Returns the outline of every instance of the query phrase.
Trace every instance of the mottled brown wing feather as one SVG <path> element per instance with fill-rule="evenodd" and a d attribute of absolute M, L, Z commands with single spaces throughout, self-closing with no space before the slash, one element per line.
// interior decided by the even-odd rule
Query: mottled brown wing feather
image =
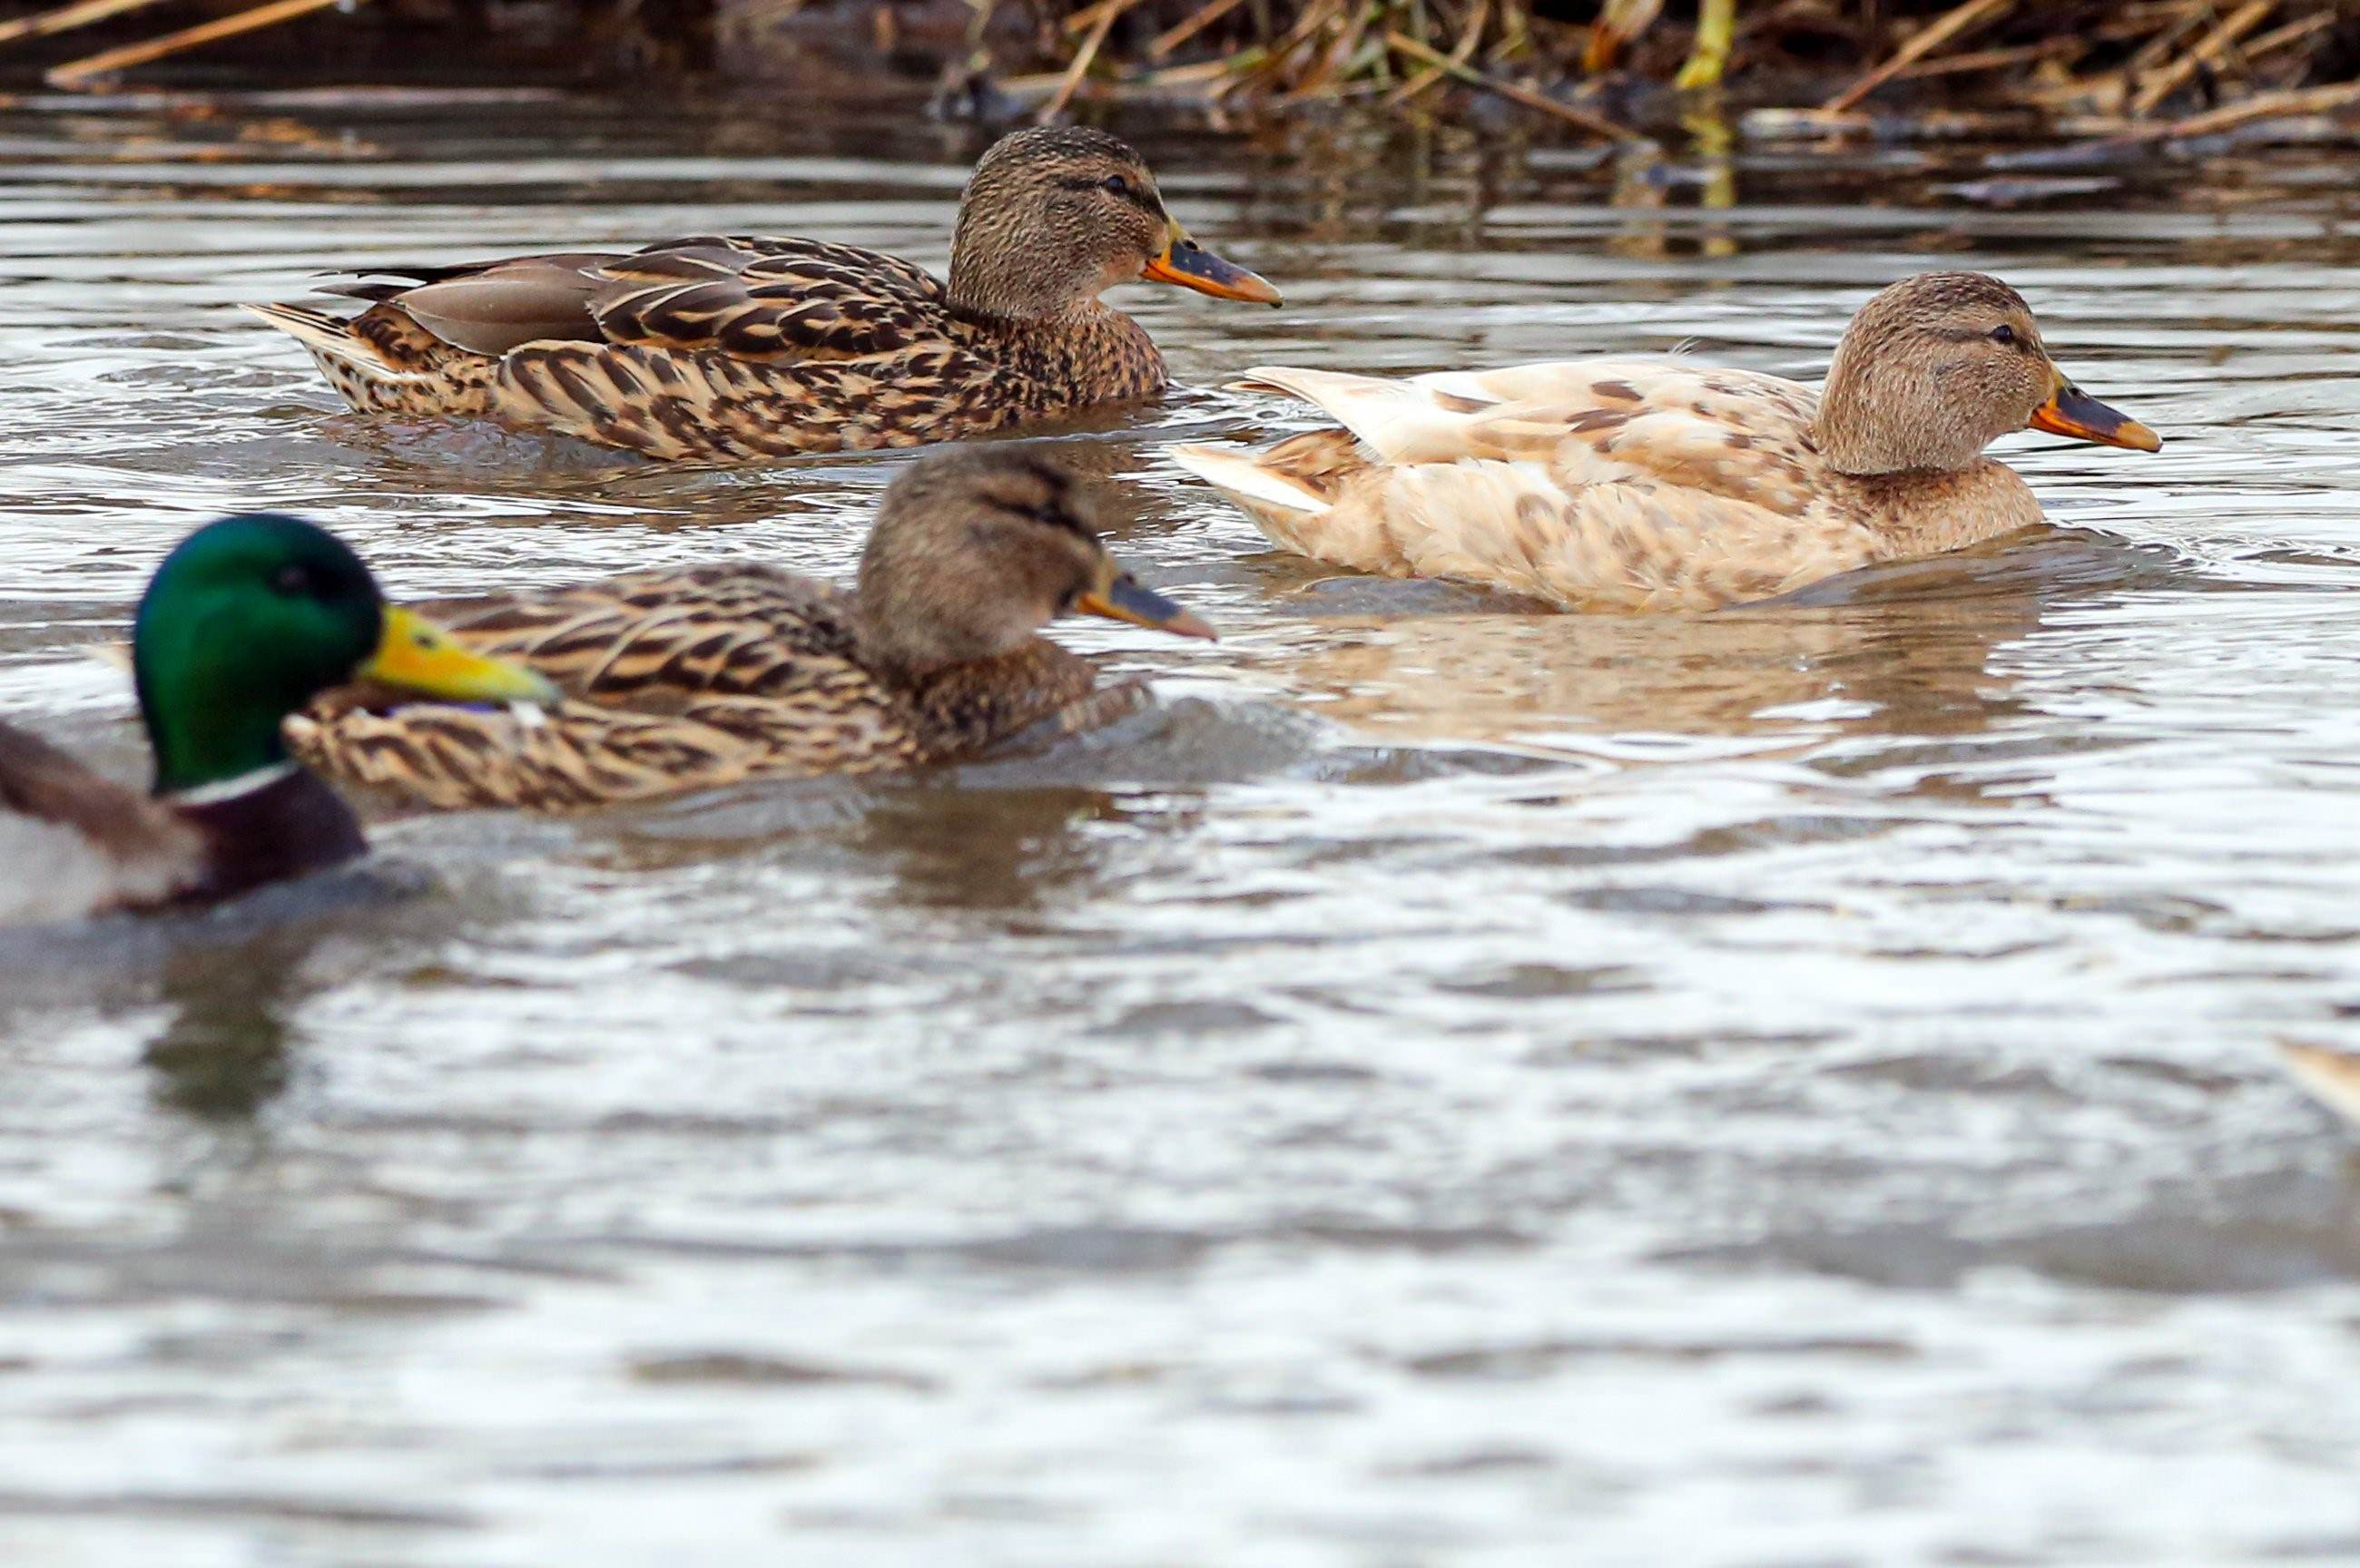
<path fill-rule="evenodd" d="M 855 671 L 851 600 L 832 587 L 759 564 L 720 564 L 657 570 L 531 593 L 439 602 L 421 607 L 480 652 L 525 660 L 576 695 L 604 702 L 639 706 L 661 693 L 762 696 L 794 691 Z"/>
<path fill-rule="evenodd" d="M 413 804 L 440 808 L 501 806 L 564 810 L 642 800 L 732 784 L 751 777 L 863 773 L 911 766 L 923 757 L 905 713 L 869 685 L 850 692 L 817 688 L 776 697 L 708 696 L 677 704 L 677 711 L 658 713 L 570 700 L 538 714 L 425 704 L 384 713 L 317 708 L 289 722 L 289 739 L 298 756 L 339 782 L 386 791 Z"/>
<path fill-rule="evenodd" d="M 1050 412 L 1043 380 L 1029 380 L 1011 366 L 947 344 L 923 343 L 901 352 L 853 360 L 771 364 L 716 350 L 694 351 L 628 345 L 534 344 L 508 354 L 497 364 L 495 402 L 533 423 L 664 458 L 730 458 L 903 446 L 994 430 Z"/>
<path fill-rule="evenodd" d="M 289 726 L 297 752 L 339 780 L 390 790 L 426 806 L 519 805 L 552 810 L 640 800 L 727 784 L 750 776 L 863 772 L 910 766 L 923 757 L 911 711 L 855 660 L 851 600 L 839 590 L 761 565 L 723 564 L 643 572 L 529 594 L 439 602 L 421 607 L 474 648 L 525 661 L 563 685 L 571 699 L 536 716 L 428 703 L 374 713 L 346 693 L 322 702 Z"/>
<path fill-rule="evenodd" d="M 735 357 L 769 364 L 865 358 L 899 353 L 923 343 L 944 340 L 953 330 L 945 289 L 932 275 L 899 258 L 858 247 L 797 238 L 700 237 L 673 242 L 605 264 L 596 270 L 603 286 L 589 305 L 599 327 L 611 343 L 683 350 L 716 350 Z"/>

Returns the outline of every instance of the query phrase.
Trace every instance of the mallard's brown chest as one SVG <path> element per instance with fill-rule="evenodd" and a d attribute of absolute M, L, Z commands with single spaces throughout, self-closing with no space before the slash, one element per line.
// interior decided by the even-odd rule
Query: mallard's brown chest
<path fill-rule="evenodd" d="M 978 331 L 971 349 L 985 365 L 999 397 L 1025 401 L 1032 415 L 1054 415 L 1100 403 L 1142 399 L 1159 395 L 1168 383 L 1163 357 L 1143 328 L 1124 314 L 1103 306 L 1096 306 L 1078 319 L 1017 326 L 997 324 Z"/>

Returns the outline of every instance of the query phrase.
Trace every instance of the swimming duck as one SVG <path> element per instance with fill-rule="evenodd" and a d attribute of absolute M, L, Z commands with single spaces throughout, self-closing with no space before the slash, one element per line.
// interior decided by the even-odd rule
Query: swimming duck
<path fill-rule="evenodd" d="M 1168 449 L 1178 465 L 1217 485 L 1280 546 L 1337 565 L 1396 576 L 1450 578 L 1514 592 L 1574 610 L 1700 610 L 1774 596 L 1873 562 L 1949 550 L 2042 522 L 2041 507 L 2022 478 L 1982 452 L 1998 435 L 2029 428 L 2151 452 L 2161 444 L 2153 430 L 2081 392 L 2052 362 L 2026 302 L 2004 282 L 1977 273 L 1921 274 L 1887 287 L 1859 310 L 1836 350 L 1823 393 L 1775 376 L 1670 360 L 1559 362 L 1393 380 L 1305 369 L 1254 368 L 1238 387 L 1284 393 L 1315 404 L 1346 427 L 1296 436 L 1259 453 L 1197 444 Z"/>
<path fill-rule="evenodd" d="M 658 243 L 634 254 L 548 254 L 458 266 L 369 268 L 410 282 L 352 281 L 324 290 L 374 301 L 350 320 L 290 303 L 245 307 L 300 342 L 354 409 L 414 416 L 493 416 L 663 458 L 734 458 L 901 446 L 975 435 L 1091 407 L 1153 397 L 1167 385 L 1164 361 L 1143 328 L 1098 298 L 1109 287 L 1141 279 L 1174 284 L 1218 298 L 1277 305 L 1281 297 L 1264 279 L 1200 247 L 1169 212 L 1142 158 L 1121 140 L 1093 129 L 1046 126 L 1010 134 L 979 160 L 960 202 L 946 286 L 912 263 L 866 249 L 801 238 L 699 236 Z"/>
<path fill-rule="evenodd" d="M 2321 1103 L 2355 1123 L 2360 1123 L 2360 1056 L 2292 1040 L 2278 1041 L 2280 1060 L 2298 1083 Z"/>
<path fill-rule="evenodd" d="M 10 897 L 0 900 L 0 920 L 63 920 L 110 910 L 216 899 L 351 859 L 366 847 L 356 819 L 333 789 L 291 761 L 281 738 L 282 721 L 322 691 L 358 677 L 451 700 L 548 699 L 552 691 L 540 676 L 464 650 L 422 616 L 386 606 L 366 565 L 334 537 L 299 518 L 251 514 L 201 528 L 169 554 L 150 581 L 137 615 L 132 656 L 140 708 L 156 764 L 151 794 L 117 785 L 25 731 L 0 724 L 0 859 L 9 866 Z"/>
<path fill-rule="evenodd" d="M 641 800 L 765 775 L 864 774 L 965 757 L 1038 724 L 1085 729 L 1124 713 L 1144 694 L 1134 685 L 1097 688 L 1093 665 L 1035 634 L 1053 618 L 1072 611 L 1209 639 L 1210 626 L 1119 567 L 1098 538 L 1093 497 L 1061 469 L 1018 448 L 950 452 L 915 466 L 887 491 L 850 593 L 755 562 L 640 572 L 575 586 L 432 606 L 464 645 L 531 666 L 563 688 L 567 699 L 542 713 L 424 704 L 391 705 L 335 695 L 290 723 L 296 752 L 330 777 L 432 807 L 497 805 L 553 810 Z"/>

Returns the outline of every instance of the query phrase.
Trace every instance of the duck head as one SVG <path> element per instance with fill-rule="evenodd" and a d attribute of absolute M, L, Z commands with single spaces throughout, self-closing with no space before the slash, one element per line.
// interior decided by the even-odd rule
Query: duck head
<path fill-rule="evenodd" d="M 1098 495 L 1053 463 L 1021 447 L 956 451 L 922 461 L 888 489 L 860 563 L 857 591 L 858 635 L 864 657 L 891 674 L 912 677 L 1016 651 L 1052 620 L 1067 614 L 1098 615 L 1192 637 L 1213 638 L 1214 628 L 1184 607 L 1142 585 L 1109 554 L 1099 537 L 1102 504 Z"/>
<path fill-rule="evenodd" d="M 1266 280 L 1200 247 L 1166 210 L 1152 173 L 1133 148 L 1109 134 L 1083 127 L 1037 127 L 1014 132 L 993 146 L 977 165 L 963 195 L 952 248 L 949 292 L 958 307 L 1009 320 L 1047 319 L 1077 311 L 1110 287 L 1142 279 L 1173 284 L 1218 298 L 1277 305 L 1282 296 Z"/>
<path fill-rule="evenodd" d="M 1870 299 L 1854 317 L 1834 354 L 1815 432 L 1831 467 L 1853 474 L 1966 468 L 1997 436 L 2029 428 L 2147 452 L 2159 450 L 2160 440 L 2151 429 L 2080 391 L 2051 359 L 2028 307 L 2015 290 L 1994 277 L 1970 272 L 1923 273 L 1890 286 Z"/>
<path fill-rule="evenodd" d="M 280 724 L 322 691 L 359 677 L 423 694 L 462 701 L 554 700 L 555 689 L 529 670 L 467 653 L 438 627 L 410 612 L 386 605 L 366 566 L 341 541 L 310 522 L 283 515 L 254 514 L 224 518 L 197 529 L 168 556 L 150 581 L 135 618 L 133 659 L 139 704 L 156 760 L 156 789 L 168 794 L 219 783 L 287 762 Z"/>

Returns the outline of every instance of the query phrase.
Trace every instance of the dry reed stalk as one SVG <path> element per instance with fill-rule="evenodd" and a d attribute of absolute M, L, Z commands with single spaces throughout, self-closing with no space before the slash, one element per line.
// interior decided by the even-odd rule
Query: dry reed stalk
<path fill-rule="evenodd" d="M 1038 124 L 1050 124 L 1064 113 L 1117 18 L 1142 0 L 1109 0 L 1099 7 L 1091 29 L 1060 79 L 1055 93 L 1037 114 Z"/>
<path fill-rule="evenodd" d="M 59 89 L 77 89 L 129 68 L 169 57 L 221 39 L 279 24 L 313 12 L 345 4 L 348 0 L 269 0 L 265 4 L 156 38 L 111 49 L 58 66 L 45 73 L 44 80 Z"/>
<path fill-rule="evenodd" d="M 1584 72 L 1594 76 L 1612 68 L 1622 52 L 1650 29 L 1659 16 L 1664 0 L 1603 0 L 1579 61 Z"/>
<path fill-rule="evenodd" d="M 1365 5 L 1353 6 L 1347 14 L 1345 25 L 1327 49 L 1322 51 L 1310 71 L 1297 80 L 1291 89 L 1277 100 L 1282 105 L 1290 105 L 1319 95 L 1340 68 L 1347 68 L 1365 32 L 1374 8 Z"/>
<path fill-rule="evenodd" d="M 1488 26 L 1490 0 L 1477 0 L 1471 17 L 1461 28 L 1458 41 L 1448 58 L 1461 68 L 1467 65 Z M 1396 108 L 1426 92 L 1449 75 L 1450 65 L 1426 65 L 1383 100 L 1382 108 Z"/>
<path fill-rule="evenodd" d="M 2096 42 L 2126 43 L 2136 39 L 2152 41 L 2158 28 L 2168 28 L 2186 21 L 2191 0 L 2158 0 L 2155 4 L 2122 5 L 2102 19 L 2081 31 Z"/>
<path fill-rule="evenodd" d="M 1097 2 L 1067 16 L 1062 23 L 1063 31 L 1073 36 L 1083 35 L 1097 27 L 1100 21 L 1118 17 L 1138 5 L 1141 0 L 1097 0 Z"/>
<path fill-rule="evenodd" d="M 2179 14 L 2169 17 L 2113 74 L 2111 94 L 2117 103 L 2126 103 L 2137 82 L 2160 65 L 2207 21 L 2212 13 L 2208 0 L 2180 0 Z"/>
<path fill-rule="evenodd" d="M 2335 26 L 2339 19 L 2337 13 L 2332 8 L 2287 23 L 2251 40 L 2240 52 L 2249 64 L 2290 44 L 2325 31 Z"/>
<path fill-rule="evenodd" d="M 1388 29 L 1384 40 L 1394 50 L 1427 65 L 1438 67 L 1454 79 L 1541 113 L 1550 114 L 1593 136 L 1618 142 L 1633 139 L 1633 133 L 1610 119 L 1495 78 L 1470 65 L 1454 62 L 1450 57 L 1396 30 Z"/>
<path fill-rule="evenodd" d="M 2157 128 L 2151 136 L 2143 131 L 2133 135 L 2136 140 L 2185 139 L 2216 134 L 2257 121 L 2323 114 L 2360 103 L 2360 82 L 2258 93 L 2236 103 L 2194 114 Z"/>
<path fill-rule="evenodd" d="M 2232 49 L 2237 40 L 2259 26 L 2277 7 L 2278 0 L 2248 0 L 2132 95 L 2128 110 L 2133 117 L 2143 118 L 2194 76 L 2200 68 L 2212 64 Z"/>
<path fill-rule="evenodd" d="M 1218 59 L 1154 70 L 1131 79 L 1131 84 L 1157 88 L 1218 80 L 1228 73 L 1229 67 L 1228 60 Z"/>
<path fill-rule="evenodd" d="M 9 42 L 20 38 L 46 36 L 80 27 L 124 13 L 158 4 L 163 0 L 82 0 L 78 2 L 0 24 L 0 43 Z"/>
<path fill-rule="evenodd" d="M 1835 113 L 1818 108 L 1758 109 L 1748 112 L 1741 122 L 1747 138 L 1777 141 L 1850 135 L 1875 136 L 1907 141 L 2017 139 L 2048 125 L 2048 118 L 2030 107 L 1991 111 L 1941 111 L 1885 115 L 1858 109 Z M 2065 124 L 2069 133 L 2092 139 L 2108 136 L 2129 125 L 2118 117 L 2081 117 Z M 2006 156 L 1995 155 L 1994 167 Z"/>
<path fill-rule="evenodd" d="M 2027 153 L 1996 156 L 1987 160 L 1992 167 L 2026 167 L 2086 163 L 2169 142 L 2216 135 L 2258 122 L 2320 114 L 2360 104 L 2360 82 L 2256 93 L 2234 103 L 2171 121 L 2127 125 L 2123 130 L 2063 147 L 2040 148 Z"/>
<path fill-rule="evenodd" d="M 1213 1 L 1152 40 L 1147 49 L 1148 58 L 1162 60 L 1180 45 L 1237 8 L 1245 0 L 1211 0 Z"/>
<path fill-rule="evenodd" d="M 1967 0 L 1910 37 L 1885 64 L 1874 70 L 1821 106 L 1826 111 L 1838 114 L 1850 109 L 1903 71 L 1961 34 L 1995 20 L 2013 8 L 2017 0 Z"/>
<path fill-rule="evenodd" d="M 1897 74 L 1896 80 L 1915 81 L 1939 76 L 1995 70 L 2052 59 L 2070 60 L 2087 50 L 2085 39 L 2069 37 L 2044 40 L 2037 43 L 1988 49 L 1918 62 Z"/>
<path fill-rule="evenodd" d="M 1265 51 L 1234 72 L 1232 81 L 1218 96 L 1226 97 L 1280 81 L 1295 51 L 1325 30 L 1328 23 L 1341 11 L 1346 0 L 1314 0 L 1292 27 Z"/>

